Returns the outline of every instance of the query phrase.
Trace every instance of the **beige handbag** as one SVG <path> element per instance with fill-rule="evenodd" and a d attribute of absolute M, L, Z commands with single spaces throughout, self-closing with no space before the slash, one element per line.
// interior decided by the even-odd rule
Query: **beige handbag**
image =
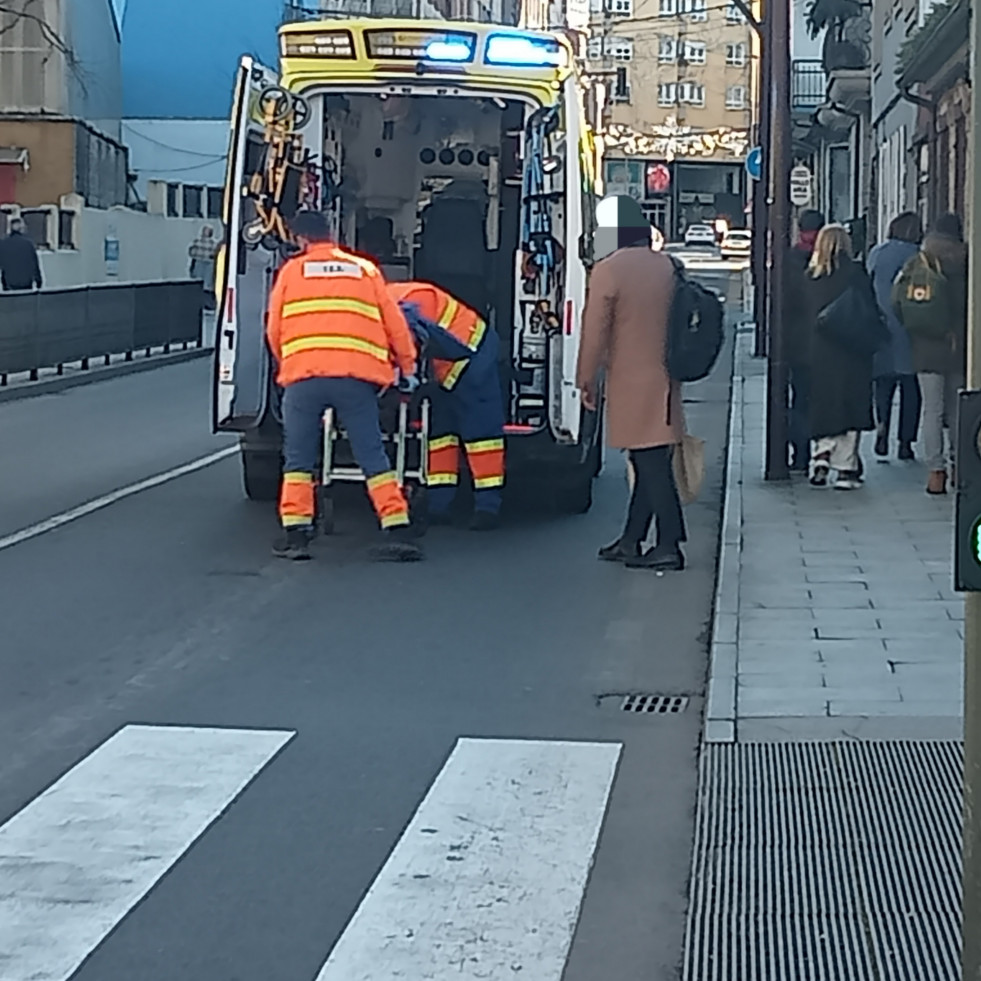
<path fill-rule="evenodd" d="M 681 442 L 675 445 L 672 461 L 675 481 L 680 500 L 685 505 L 690 504 L 697 499 L 704 481 L 705 471 L 705 441 L 685 433 Z"/>

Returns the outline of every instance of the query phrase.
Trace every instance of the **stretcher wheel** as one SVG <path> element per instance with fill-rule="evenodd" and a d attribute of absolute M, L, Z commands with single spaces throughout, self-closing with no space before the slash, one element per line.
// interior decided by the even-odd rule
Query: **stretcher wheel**
<path fill-rule="evenodd" d="M 321 534 L 328 536 L 334 533 L 335 529 L 335 510 L 333 498 L 323 493 L 318 496 L 318 503 L 317 526 Z"/>

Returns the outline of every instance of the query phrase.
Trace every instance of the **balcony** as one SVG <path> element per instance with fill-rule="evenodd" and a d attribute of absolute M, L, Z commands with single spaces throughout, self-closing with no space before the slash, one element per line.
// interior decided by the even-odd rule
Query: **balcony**
<path fill-rule="evenodd" d="M 791 90 L 791 111 L 796 114 L 809 115 L 826 102 L 827 74 L 821 59 L 795 59 L 792 63 Z"/>
<path fill-rule="evenodd" d="M 871 95 L 871 4 L 865 0 L 814 0 L 807 13 L 808 28 L 814 38 L 824 32 L 822 63 L 828 77 L 827 101 L 849 113 L 862 112 L 867 110 Z"/>

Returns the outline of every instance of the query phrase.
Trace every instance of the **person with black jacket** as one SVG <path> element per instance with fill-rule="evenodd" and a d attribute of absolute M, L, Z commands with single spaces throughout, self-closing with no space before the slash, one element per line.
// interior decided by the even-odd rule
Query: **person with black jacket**
<path fill-rule="evenodd" d="M 810 482 L 816 486 L 826 486 L 831 468 L 838 472 L 834 487 L 844 491 L 861 486 L 860 433 L 874 428 L 872 405 L 873 354 L 876 345 L 867 343 L 867 337 L 881 337 L 884 332 L 871 284 L 863 268 L 853 257 L 850 237 L 844 226 L 833 224 L 824 227 L 818 235 L 804 282 L 804 293 L 810 342 L 811 384 L 809 414 L 813 450 Z M 855 301 L 843 316 L 833 305 L 850 291 L 849 298 Z M 856 317 L 856 308 L 863 312 Z"/>
<path fill-rule="evenodd" d="M 5 291 L 42 289 L 43 281 L 37 251 L 32 241 L 25 235 L 23 221 L 15 218 L 10 227 L 10 234 L 0 242 L 0 283 Z"/>
<path fill-rule="evenodd" d="M 787 358 L 790 372 L 789 385 L 788 440 L 793 454 L 791 471 L 807 473 L 810 456 L 809 425 L 810 358 L 810 339 L 803 295 L 805 278 L 818 233 L 825 224 L 824 216 L 817 210 L 807 210 L 801 213 L 798 223 L 799 234 L 797 241 L 788 254 L 786 269 Z"/>

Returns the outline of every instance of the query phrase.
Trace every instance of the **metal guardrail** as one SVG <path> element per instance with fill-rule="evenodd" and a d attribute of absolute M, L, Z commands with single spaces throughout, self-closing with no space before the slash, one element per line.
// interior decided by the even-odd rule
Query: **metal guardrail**
<path fill-rule="evenodd" d="M 167 282 L 96 286 L 34 292 L 0 292 L 0 385 L 6 385 L 9 374 L 28 372 L 34 381 L 42 368 L 56 368 L 61 375 L 63 365 L 81 362 L 81 369 L 88 369 L 92 359 L 102 359 L 109 365 L 112 355 L 124 355 L 130 361 L 136 352 L 161 348 L 165 354 L 176 346 L 200 346 L 204 291 L 200 281 Z"/>

